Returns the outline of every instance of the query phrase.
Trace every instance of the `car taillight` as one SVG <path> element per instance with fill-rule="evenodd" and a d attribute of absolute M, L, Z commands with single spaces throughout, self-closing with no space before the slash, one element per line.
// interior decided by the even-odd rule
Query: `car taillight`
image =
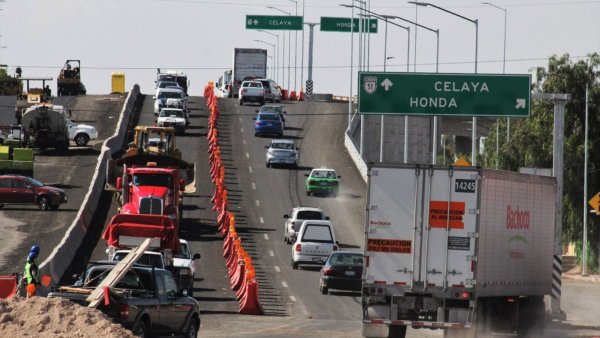
<path fill-rule="evenodd" d="M 338 246 L 336 245 L 333 246 L 333 251 L 338 251 Z"/>
<path fill-rule="evenodd" d="M 271 92 L 268 88 L 267 90 L 266 88 L 265 93 L 271 93 Z"/>
<path fill-rule="evenodd" d="M 247 89 L 242 89 L 242 93 L 246 93 L 247 91 Z"/>
<path fill-rule="evenodd" d="M 333 275 L 335 271 L 334 269 L 328 268 L 323 270 L 323 275 Z"/>
<path fill-rule="evenodd" d="M 119 314 L 120 318 L 127 319 L 129 316 L 129 306 L 126 304 L 120 304 L 119 309 Z"/>
<path fill-rule="evenodd" d="M 296 252 L 300 252 L 301 250 L 301 244 L 296 244 L 295 246 L 295 250 Z"/>
<path fill-rule="evenodd" d="M 255 124 L 255 126 L 260 126 L 261 123 L 258 121 L 256 121 Z"/>

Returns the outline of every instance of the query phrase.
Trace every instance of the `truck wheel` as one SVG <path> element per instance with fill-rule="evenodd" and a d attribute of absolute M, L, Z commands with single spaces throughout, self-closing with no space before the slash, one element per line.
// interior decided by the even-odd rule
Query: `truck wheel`
<path fill-rule="evenodd" d="M 405 338 L 406 336 L 407 327 L 403 325 L 389 325 L 389 327 L 388 338 Z"/>
<path fill-rule="evenodd" d="M 143 338 L 149 337 L 148 330 L 144 321 L 141 320 L 132 328 L 132 332 L 135 336 Z"/>
<path fill-rule="evenodd" d="M 77 146 L 85 146 L 88 144 L 89 140 L 89 136 L 85 134 L 81 133 L 76 135 L 75 140 L 74 140 Z"/>
<path fill-rule="evenodd" d="M 45 211 L 50 210 L 50 202 L 48 198 L 43 196 L 39 198 L 38 203 L 40 210 L 41 210 Z"/>
<path fill-rule="evenodd" d="M 196 320 L 194 319 L 192 319 L 186 331 L 185 336 L 187 338 L 196 338 L 198 333 Z"/>
<path fill-rule="evenodd" d="M 544 333 L 543 331 L 545 311 L 545 305 L 542 297 L 529 297 L 520 301 L 518 315 L 518 337 L 524 338 L 543 337 Z"/>

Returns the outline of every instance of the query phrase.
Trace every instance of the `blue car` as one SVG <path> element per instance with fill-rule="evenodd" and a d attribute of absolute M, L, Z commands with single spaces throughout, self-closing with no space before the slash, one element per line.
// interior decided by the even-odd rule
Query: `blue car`
<path fill-rule="evenodd" d="M 268 134 L 274 134 L 280 137 L 283 135 L 284 126 L 278 113 L 272 113 L 260 113 L 254 118 L 255 122 L 255 136 L 263 135 Z"/>

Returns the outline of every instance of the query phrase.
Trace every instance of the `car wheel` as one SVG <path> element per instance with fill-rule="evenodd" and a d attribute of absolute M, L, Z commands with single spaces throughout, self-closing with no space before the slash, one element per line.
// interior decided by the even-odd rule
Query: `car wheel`
<path fill-rule="evenodd" d="M 50 202 L 48 198 L 46 197 L 40 197 L 38 201 L 38 204 L 40 209 L 45 211 L 50 209 Z"/>
<path fill-rule="evenodd" d="M 298 263 L 293 261 L 292 259 L 292 264 L 291 264 L 293 269 L 295 270 L 298 269 Z"/>
<path fill-rule="evenodd" d="M 76 135 L 75 140 L 74 140 L 77 146 L 85 146 L 88 144 L 89 140 L 89 136 L 81 133 L 81 134 Z"/>
<path fill-rule="evenodd" d="M 311 194 L 311 192 L 307 190 L 306 193 L 307 196 L 310 196 Z"/>
<path fill-rule="evenodd" d="M 265 105 L 265 100 L 262 100 L 259 102 L 261 106 L 264 105 Z"/>
<path fill-rule="evenodd" d="M 242 106 L 243 106 L 243 100 L 239 100 L 239 105 Z"/>
<path fill-rule="evenodd" d="M 4 204 L 0 204 L 0 208 L 1 210 L 4 206 Z"/>
<path fill-rule="evenodd" d="M 321 282 L 320 286 L 320 290 L 321 294 L 325 295 L 328 294 L 328 287 L 324 286 Z"/>
<path fill-rule="evenodd" d="M 187 290 L 187 295 L 188 297 L 192 297 L 193 299 L 193 286 L 188 289 Z"/>
<path fill-rule="evenodd" d="M 197 336 L 197 327 L 196 320 L 194 319 L 192 319 L 186 331 L 185 336 L 187 338 L 196 338 Z"/>
<path fill-rule="evenodd" d="M 132 329 L 132 333 L 137 337 L 139 337 L 144 338 L 149 337 L 149 333 L 145 323 L 144 321 L 139 321 Z"/>
<path fill-rule="evenodd" d="M 269 169 L 272 165 L 268 162 L 266 164 L 267 169 L 268 167 Z"/>
<path fill-rule="evenodd" d="M 256 137 L 259 136 L 259 135 L 260 134 L 255 132 L 254 136 Z"/>

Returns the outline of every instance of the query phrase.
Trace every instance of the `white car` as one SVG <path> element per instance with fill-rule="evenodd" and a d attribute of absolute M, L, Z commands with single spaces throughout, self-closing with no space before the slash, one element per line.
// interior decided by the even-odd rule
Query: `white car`
<path fill-rule="evenodd" d="M 67 119 L 67 124 L 69 139 L 75 142 L 77 146 L 86 146 L 90 140 L 96 140 L 98 137 L 98 132 L 95 127 L 91 126 L 92 125 L 79 124 Z"/>
<path fill-rule="evenodd" d="M 248 102 L 259 103 L 261 106 L 265 104 L 265 92 L 262 83 L 259 81 L 243 81 L 238 93 L 239 101 L 240 106 Z"/>
<path fill-rule="evenodd" d="M 336 239 L 333 227 L 330 221 L 320 220 L 305 220 L 302 224 L 298 233 L 297 240 L 292 246 L 292 259 L 291 264 L 293 269 L 298 269 L 299 264 L 316 265 L 323 265 L 331 253 L 339 250 L 339 243 Z"/>
<path fill-rule="evenodd" d="M 187 125 L 187 120 L 185 117 L 185 113 L 182 109 L 172 108 L 161 108 L 158 118 L 156 122 L 159 127 L 174 127 L 177 133 L 184 133 Z"/>
<path fill-rule="evenodd" d="M 266 152 L 266 168 L 276 165 L 291 165 L 296 168 L 298 164 L 298 149 L 295 145 L 293 140 L 280 139 L 276 139 L 271 141 L 270 145 L 265 146 Z"/>
<path fill-rule="evenodd" d="M 189 243 L 184 239 L 180 239 L 181 253 L 173 255 L 173 264 L 176 269 L 175 278 L 177 278 L 179 281 L 181 289 L 188 289 L 188 296 L 193 297 L 193 287 L 195 272 L 196 268 L 195 261 L 196 260 L 201 258 L 200 254 L 196 253 L 192 255 L 190 250 Z"/>
<path fill-rule="evenodd" d="M 187 97 L 184 91 L 181 87 L 167 87 L 163 88 L 157 88 L 157 93 L 154 97 L 155 101 L 154 106 L 154 115 L 157 116 L 162 108 L 166 107 L 167 99 L 174 99 L 187 100 Z"/>
<path fill-rule="evenodd" d="M 286 220 L 284 224 L 284 241 L 289 244 L 294 243 L 296 240 L 298 231 L 299 231 L 302 224 L 305 220 L 329 220 L 329 217 L 325 215 L 321 208 L 309 207 L 303 207 L 299 206 L 292 209 L 290 213 L 283 216 Z"/>

